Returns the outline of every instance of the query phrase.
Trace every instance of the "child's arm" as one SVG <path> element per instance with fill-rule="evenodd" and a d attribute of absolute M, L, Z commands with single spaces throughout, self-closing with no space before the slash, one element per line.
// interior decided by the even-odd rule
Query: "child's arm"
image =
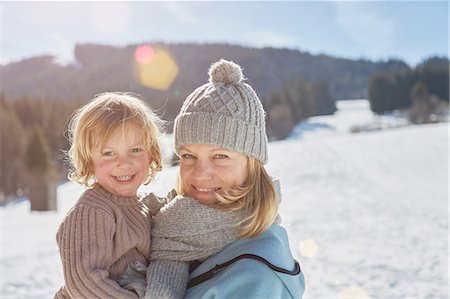
<path fill-rule="evenodd" d="M 236 239 L 235 234 L 236 226 L 240 219 L 239 213 L 219 211 L 185 197 L 177 196 L 165 206 L 155 215 L 152 227 L 151 259 L 147 274 L 147 288 L 145 298 L 183 298 L 185 293 L 189 275 L 188 262 L 198 259 L 204 259 L 220 251 L 227 245 Z"/>
<path fill-rule="evenodd" d="M 129 291 L 122 288 L 113 280 L 109 276 L 109 272 L 107 271 L 113 262 L 115 223 L 113 217 L 104 210 L 94 208 L 83 205 L 79 205 L 67 215 L 60 227 L 57 234 L 57 241 L 59 248 L 63 267 L 65 283 L 65 287 L 72 298 L 138 298 L 135 293 Z"/>
<path fill-rule="evenodd" d="M 182 299 L 184 297 L 189 279 L 189 263 L 186 261 L 164 260 L 152 260 L 147 270 L 147 284 L 144 298 L 147 299 L 159 298 L 172 299 Z"/>
<path fill-rule="evenodd" d="M 162 207 L 166 204 L 176 196 L 176 192 L 175 190 L 171 190 L 165 197 L 160 197 L 156 195 L 153 193 L 151 193 L 147 195 L 143 198 L 143 202 L 149 209 L 152 216 L 156 215 Z"/>

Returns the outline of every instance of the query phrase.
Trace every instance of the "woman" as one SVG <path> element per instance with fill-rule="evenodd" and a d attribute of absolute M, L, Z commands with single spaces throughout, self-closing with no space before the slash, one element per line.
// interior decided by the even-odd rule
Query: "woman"
<path fill-rule="evenodd" d="M 286 231 L 280 225 L 277 217 L 278 201 L 272 180 L 265 170 L 264 165 L 267 161 L 267 137 L 265 129 L 265 113 L 258 97 L 250 85 L 243 83 L 243 75 L 240 66 L 230 61 L 221 60 L 212 65 L 209 72 L 210 82 L 197 88 L 187 97 L 175 121 L 174 130 L 175 151 L 180 156 L 180 173 L 177 193 L 195 199 L 200 203 L 225 211 L 239 211 L 243 215 L 242 219 L 237 225 L 237 239 L 227 246 L 223 250 L 207 259 L 191 272 L 186 298 L 301 298 L 304 291 L 304 278 L 297 263 L 292 256 Z"/>
<path fill-rule="evenodd" d="M 244 83 L 241 68 L 232 62 L 222 60 L 210 66 L 210 82 L 196 89 L 184 102 L 174 126 L 175 150 L 180 158 L 180 174 L 176 193 L 164 198 L 157 198 L 150 194 L 145 201 L 152 215 L 151 250 L 149 265 L 133 263 L 119 282 L 124 288 L 134 291 L 142 298 L 300 298 L 304 290 L 304 279 L 298 263 L 293 259 L 285 230 L 279 225 L 277 196 L 272 180 L 262 165 L 267 162 L 267 137 L 265 131 L 264 111 L 260 101 L 251 87 Z"/>

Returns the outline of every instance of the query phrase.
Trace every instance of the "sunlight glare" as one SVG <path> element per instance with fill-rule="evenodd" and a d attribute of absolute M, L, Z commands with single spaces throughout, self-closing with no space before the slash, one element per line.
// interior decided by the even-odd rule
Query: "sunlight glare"
<path fill-rule="evenodd" d="M 134 54 L 136 62 L 140 64 L 144 64 L 152 62 L 151 61 L 154 57 L 154 51 L 152 47 L 148 45 L 142 45 L 137 47 Z"/>
<path fill-rule="evenodd" d="M 370 297 L 364 290 L 364 289 L 356 285 L 351 285 L 353 286 L 342 289 L 339 295 L 339 299 L 370 299 Z"/>
<path fill-rule="evenodd" d="M 303 256 L 311 258 L 316 254 L 319 248 L 317 244 L 314 239 L 310 238 L 311 239 L 307 239 L 300 241 L 300 254 Z"/>
<path fill-rule="evenodd" d="M 136 48 L 134 54 L 134 62 L 133 66 L 135 79 L 143 85 L 155 89 L 163 91 L 169 89 L 178 74 L 178 67 L 176 62 L 167 49 L 161 46 L 140 45 Z"/>

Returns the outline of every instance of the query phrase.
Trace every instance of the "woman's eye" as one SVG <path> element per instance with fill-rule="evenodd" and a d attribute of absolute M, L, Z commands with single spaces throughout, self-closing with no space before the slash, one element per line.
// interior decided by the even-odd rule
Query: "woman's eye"
<path fill-rule="evenodd" d="M 226 159 L 229 157 L 227 155 L 223 154 L 216 154 L 215 157 L 217 159 Z"/>
<path fill-rule="evenodd" d="M 181 157 L 183 159 L 194 159 L 194 156 L 190 154 L 182 154 Z"/>

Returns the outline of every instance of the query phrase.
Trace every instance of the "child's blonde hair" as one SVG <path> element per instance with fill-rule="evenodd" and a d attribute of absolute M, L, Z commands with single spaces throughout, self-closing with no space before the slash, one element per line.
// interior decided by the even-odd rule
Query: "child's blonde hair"
<path fill-rule="evenodd" d="M 230 190 L 224 195 L 217 195 L 218 203 L 213 206 L 221 211 L 242 211 L 244 216 L 243 220 L 237 224 L 238 229 L 237 233 L 237 237 L 254 237 L 264 232 L 276 219 L 278 208 L 278 201 L 274 186 L 271 178 L 266 171 L 262 162 L 252 157 L 248 157 L 247 170 L 247 176 L 245 182 L 241 187 Z M 176 190 L 178 194 L 185 195 L 185 192 L 181 175 L 179 175 Z"/>
<path fill-rule="evenodd" d="M 149 177 L 145 180 L 144 184 L 148 184 L 158 171 L 162 170 L 162 158 L 161 147 L 159 141 L 159 137 L 163 123 L 161 119 L 157 116 L 149 106 L 145 104 L 139 95 L 131 93 L 113 92 L 106 92 L 97 95 L 88 103 L 74 112 L 68 128 L 68 135 L 70 143 L 70 148 L 67 153 L 69 162 L 71 169 L 68 176 L 69 179 L 80 184 L 91 188 L 95 182 L 92 157 L 94 151 L 101 149 L 112 135 L 120 128 L 125 134 L 131 125 L 134 125 L 142 129 L 143 141 L 150 163 L 149 168 Z"/>

